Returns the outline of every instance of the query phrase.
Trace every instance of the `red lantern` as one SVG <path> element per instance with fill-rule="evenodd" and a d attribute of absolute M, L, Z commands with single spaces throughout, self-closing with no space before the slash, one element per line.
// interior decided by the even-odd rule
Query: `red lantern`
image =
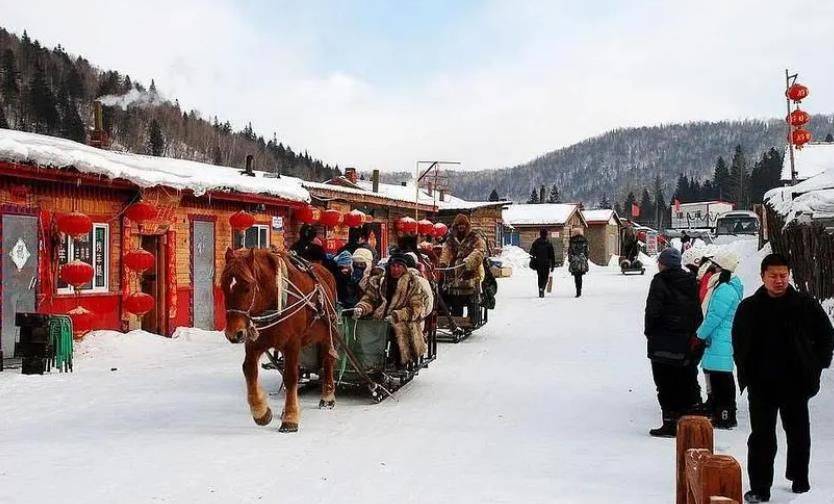
<path fill-rule="evenodd" d="M 74 339 L 80 339 L 83 335 L 92 330 L 92 328 L 95 318 L 94 313 L 83 307 L 79 306 L 67 312 L 67 315 L 71 318 L 73 327 L 73 335 Z"/>
<path fill-rule="evenodd" d="M 305 224 L 312 224 L 317 222 L 320 217 L 320 213 L 318 209 L 311 205 L 308 205 L 299 209 L 295 213 L 296 219 Z"/>
<path fill-rule="evenodd" d="M 354 209 L 344 216 L 344 224 L 349 227 L 360 227 L 363 223 L 365 219 L 365 214 L 358 210 Z"/>
<path fill-rule="evenodd" d="M 233 229 L 242 231 L 247 229 L 253 226 L 255 219 L 252 215 L 245 211 L 241 210 L 233 214 L 229 217 L 229 221 Z"/>
<path fill-rule="evenodd" d="M 805 144 L 811 141 L 811 133 L 803 128 L 798 128 L 793 131 L 791 135 L 791 139 L 793 144 L 800 148 Z"/>
<path fill-rule="evenodd" d="M 124 263 L 126 267 L 137 272 L 141 272 L 153 268 L 155 261 L 154 255 L 148 251 L 141 249 L 134 250 L 126 254 L 124 258 Z"/>
<path fill-rule="evenodd" d="M 786 92 L 786 96 L 791 100 L 796 102 L 800 101 L 809 95 L 809 91 L 807 87 L 800 84 L 796 83 L 791 85 Z"/>
<path fill-rule="evenodd" d="M 418 230 L 418 234 L 423 235 L 431 235 L 434 230 L 434 226 L 432 222 L 428 220 L 424 219 L 417 222 Z"/>
<path fill-rule="evenodd" d="M 128 296 L 124 303 L 124 309 L 129 313 L 131 313 L 141 317 L 142 316 L 153 309 L 155 304 L 155 300 L 153 296 L 141 292 L 137 292 Z"/>
<path fill-rule="evenodd" d="M 806 112 L 799 109 L 795 109 L 787 118 L 787 122 L 791 125 L 795 127 L 799 127 L 804 125 L 808 123 L 810 119 L 810 115 Z"/>
<path fill-rule="evenodd" d="M 407 234 L 413 234 L 417 233 L 418 227 L 417 222 L 413 219 L 409 217 L 403 217 L 396 222 L 396 229 L 402 233 Z"/>
<path fill-rule="evenodd" d="M 323 212 L 320 220 L 321 224 L 327 227 L 334 227 L 339 225 L 342 221 L 342 214 L 338 210 L 332 209 L 328 209 Z"/>
<path fill-rule="evenodd" d="M 60 215 L 57 219 L 57 226 L 60 232 L 64 233 L 74 238 L 80 238 L 90 233 L 92 229 L 92 219 L 88 216 L 82 213 L 75 211 L 69 213 Z"/>
<path fill-rule="evenodd" d="M 435 223 L 433 227 L 433 236 L 436 238 L 441 238 L 445 236 L 448 232 L 448 228 L 445 224 L 441 223 Z"/>
<path fill-rule="evenodd" d="M 144 201 L 137 202 L 126 209 L 125 214 L 131 221 L 139 223 L 154 219 L 158 216 L 158 209 L 153 205 Z"/>
<path fill-rule="evenodd" d="M 63 265 L 60 270 L 60 279 L 77 289 L 91 281 L 94 275 L 94 269 L 90 264 L 77 260 L 73 261 Z"/>

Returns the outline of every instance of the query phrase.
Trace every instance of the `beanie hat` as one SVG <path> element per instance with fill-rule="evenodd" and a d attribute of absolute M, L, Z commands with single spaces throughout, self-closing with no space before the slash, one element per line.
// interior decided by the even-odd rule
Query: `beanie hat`
<path fill-rule="evenodd" d="M 334 260 L 339 267 L 348 266 L 352 266 L 353 260 L 352 255 L 347 251 L 343 251 L 334 257 Z"/>
<path fill-rule="evenodd" d="M 416 253 L 412 252 L 409 252 L 405 254 L 408 260 L 408 267 L 415 268 L 417 267 L 418 262 L 418 258 Z"/>
<path fill-rule="evenodd" d="M 362 263 L 366 264 L 366 268 L 372 266 L 373 262 L 373 255 L 371 251 L 366 248 L 360 247 L 355 250 L 352 256 L 353 262 Z"/>
<path fill-rule="evenodd" d="M 723 270 L 734 272 L 740 260 L 737 254 L 729 250 L 719 250 L 712 259 L 712 262 L 718 266 Z"/>
<path fill-rule="evenodd" d="M 658 263 L 666 266 L 672 268 L 680 268 L 682 259 L 681 254 L 678 250 L 673 247 L 670 247 L 662 251 L 658 259 Z"/>
<path fill-rule="evenodd" d="M 400 263 L 407 267 L 409 266 L 410 259 L 404 254 L 398 251 L 395 251 L 389 256 L 386 264 L 389 265 L 396 263 Z"/>

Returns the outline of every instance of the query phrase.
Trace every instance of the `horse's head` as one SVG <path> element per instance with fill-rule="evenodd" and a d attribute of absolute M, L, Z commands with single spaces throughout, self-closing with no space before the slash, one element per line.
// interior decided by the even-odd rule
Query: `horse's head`
<path fill-rule="evenodd" d="M 274 306 L 275 295 L 273 291 L 275 287 L 274 279 L 276 263 L 271 253 L 264 250 L 249 249 L 227 250 L 225 258 L 226 264 L 221 277 L 221 286 L 224 294 L 226 310 L 226 322 L 225 335 L 231 343 L 243 343 L 247 338 L 253 341 L 257 339 L 259 334 L 251 318 Z"/>

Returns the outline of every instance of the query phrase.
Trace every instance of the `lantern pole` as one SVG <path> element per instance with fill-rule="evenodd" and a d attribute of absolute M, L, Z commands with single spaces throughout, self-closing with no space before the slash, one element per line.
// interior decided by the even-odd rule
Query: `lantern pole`
<path fill-rule="evenodd" d="M 419 220 L 418 213 L 419 201 L 420 182 L 434 170 L 435 172 L 435 180 L 437 177 L 437 170 L 440 165 L 460 165 L 462 162 L 452 161 L 440 161 L 437 160 L 433 161 L 416 161 L 416 168 L 415 172 L 416 176 L 415 205 L 415 220 Z M 420 164 L 429 164 L 429 167 L 420 175 Z M 434 197 L 434 190 L 436 190 L 436 180 L 432 192 L 432 197 Z"/>
<path fill-rule="evenodd" d="M 795 158 L 793 142 L 793 136 L 794 126 L 790 123 L 791 105 L 791 101 L 788 95 L 788 91 L 790 87 L 796 80 L 799 73 L 791 75 L 787 69 L 785 70 L 786 84 L 786 89 L 785 93 L 787 108 L 788 128 L 788 133 L 787 137 L 789 149 L 789 153 L 791 172 L 791 186 L 796 185 L 797 181 L 797 174 L 795 166 Z"/>

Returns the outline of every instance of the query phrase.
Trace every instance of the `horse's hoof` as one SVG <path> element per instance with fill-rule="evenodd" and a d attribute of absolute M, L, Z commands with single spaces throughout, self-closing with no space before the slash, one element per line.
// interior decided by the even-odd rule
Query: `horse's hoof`
<path fill-rule="evenodd" d="M 269 424 L 273 419 L 273 415 L 271 409 L 267 407 L 267 410 L 265 414 L 259 418 L 254 418 L 255 423 L 260 426 L 265 426 Z"/>
<path fill-rule="evenodd" d="M 335 406 L 336 401 L 334 400 L 329 400 L 327 401 L 323 399 L 321 399 L 319 405 L 319 409 L 333 409 Z"/>
<path fill-rule="evenodd" d="M 286 433 L 298 432 L 298 423 L 282 422 L 281 426 L 279 428 L 279 432 Z"/>

